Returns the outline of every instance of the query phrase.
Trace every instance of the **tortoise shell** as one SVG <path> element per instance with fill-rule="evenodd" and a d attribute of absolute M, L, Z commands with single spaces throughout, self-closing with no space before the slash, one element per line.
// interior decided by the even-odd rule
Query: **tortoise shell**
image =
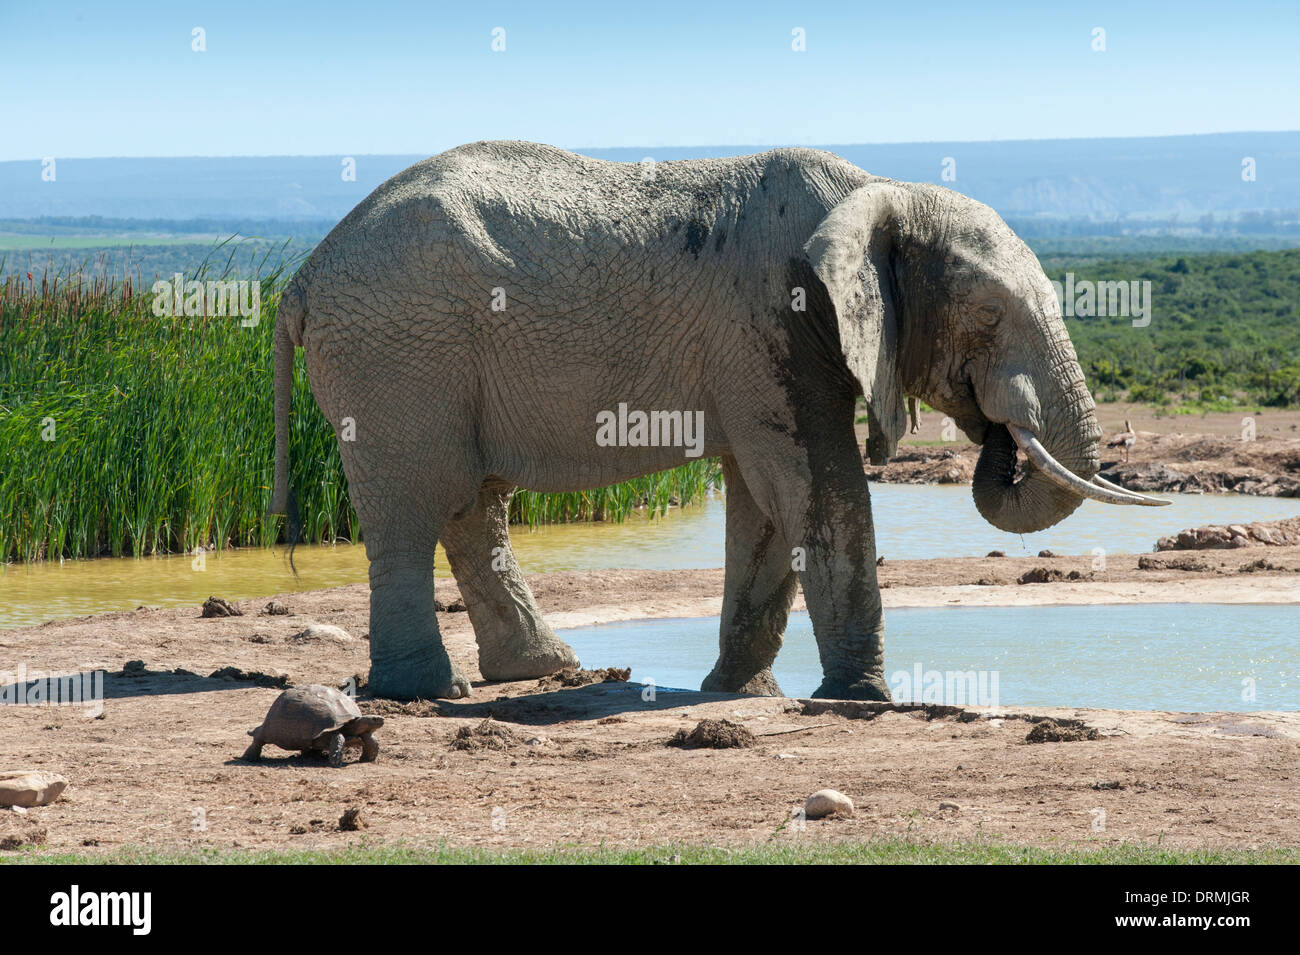
<path fill-rule="evenodd" d="M 321 747 L 325 738 L 341 731 L 345 733 L 352 722 L 363 716 L 353 699 L 336 689 L 319 684 L 285 690 L 274 702 L 268 711 L 262 726 L 249 733 L 257 736 L 259 729 L 263 741 L 288 750 L 305 750 Z"/>

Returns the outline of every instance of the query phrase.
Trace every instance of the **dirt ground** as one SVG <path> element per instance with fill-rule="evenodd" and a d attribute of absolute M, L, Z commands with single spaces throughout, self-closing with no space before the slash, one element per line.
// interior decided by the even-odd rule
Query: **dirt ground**
<path fill-rule="evenodd" d="M 1230 492 L 1266 496 L 1300 496 L 1300 411 L 1264 409 L 1250 416 L 1254 426 L 1254 440 L 1242 440 L 1244 413 L 1155 416 L 1149 408 L 1111 404 L 1097 408 L 1102 431 L 1102 472 L 1112 481 L 1138 491 L 1208 493 Z M 980 450 L 957 431 L 957 441 L 944 441 L 941 414 L 921 414 L 919 433 L 905 436 L 896 455 L 885 467 L 867 467 L 871 480 L 889 483 L 970 483 Z M 1137 438 L 1125 461 L 1123 448 L 1107 448 L 1106 443 L 1125 429 L 1125 422 L 1130 420 Z M 866 425 L 857 425 L 859 440 L 866 442 Z"/>
<path fill-rule="evenodd" d="M 248 737 L 278 693 L 268 677 L 336 685 L 367 670 L 367 590 L 355 586 L 279 597 L 291 615 L 260 614 L 268 600 L 239 602 L 244 616 L 200 619 L 198 607 L 98 615 L 0 632 L 0 661 L 46 671 L 108 669 L 102 719 L 68 708 L 0 706 L 0 769 L 32 768 L 61 773 L 72 783 L 58 802 L 20 814 L 0 811 L 0 840 L 42 842 L 49 850 L 103 852 L 125 845 L 158 847 L 329 848 L 358 842 L 494 847 L 583 845 L 803 843 L 904 836 L 933 841 L 986 838 L 1051 847 L 1137 842 L 1180 847 L 1299 846 L 1300 715 L 1040 709 L 1011 714 L 944 712 L 660 690 L 648 701 L 638 681 L 552 689 L 537 682 L 476 685 L 470 701 L 403 704 L 361 699 L 362 710 L 384 714 L 379 761 L 330 769 L 322 759 L 267 749 L 261 765 L 239 761 Z M 1300 547 L 1195 552 L 1206 570 L 1140 569 L 1136 557 L 1111 557 L 1106 579 L 981 586 L 979 577 L 1014 578 L 1037 567 L 1092 572 L 1089 557 L 886 562 L 880 569 L 891 605 L 993 595 L 1006 602 L 1067 602 L 1090 587 L 1098 600 L 1133 598 L 1106 588 L 1145 587 L 1158 594 L 1192 584 L 1200 600 L 1215 586 L 1300 602 Z M 722 571 L 613 571 L 540 575 L 530 579 L 541 605 L 560 626 L 632 616 L 671 617 L 718 612 Z M 731 719 L 755 735 L 753 747 L 728 749 L 670 748 L 668 739 L 705 718 Z M 856 814 L 797 824 L 790 811 L 823 786 L 838 789 L 856 801 Z M 477 678 L 472 634 L 465 613 L 441 613 L 440 620 L 452 658 Z M 1030 744 L 1025 737 L 1046 716 L 1096 729 L 1096 739 Z M 341 626 L 357 639 L 305 641 L 296 637 L 311 621 Z M 493 736 L 455 745 L 457 730 L 477 727 L 489 716 L 504 724 Z M 343 811 L 360 807 L 364 828 L 339 832 Z M 1240 571 L 1263 551 L 1278 570 Z M 231 666 L 247 679 L 208 676 Z"/>

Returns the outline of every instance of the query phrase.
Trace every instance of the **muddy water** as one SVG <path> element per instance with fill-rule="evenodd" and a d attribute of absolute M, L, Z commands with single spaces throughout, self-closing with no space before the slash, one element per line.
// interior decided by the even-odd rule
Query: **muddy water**
<path fill-rule="evenodd" d="M 29 625 L 49 620 L 113 610 L 131 610 L 140 606 L 165 607 L 199 604 L 210 595 L 241 599 L 367 582 L 368 568 L 364 545 L 299 546 L 293 558 L 299 574 L 295 579 L 281 547 L 273 551 L 249 547 L 206 554 L 201 560 L 189 556 L 56 562 L 28 565 L 9 564 L 0 571 L 0 628 Z M 720 499 L 703 506 L 673 510 L 652 519 L 638 514 L 621 524 L 588 523 L 512 529 L 512 546 L 523 568 L 529 573 L 607 568 L 651 569 L 721 567 L 724 507 Z M 435 575 L 451 577 L 443 549 L 437 548 Z"/>
<path fill-rule="evenodd" d="M 145 606 L 175 606 L 199 603 L 211 594 L 241 599 L 362 582 L 368 578 L 364 547 L 345 545 L 300 548 L 295 557 L 300 577 L 291 575 L 282 550 L 246 549 L 210 554 L 197 564 L 192 557 L 109 559 L 6 567 L 0 574 L 0 627 L 25 625 L 65 617 Z M 974 509 L 968 486 L 874 485 L 872 493 L 880 555 L 896 560 L 981 555 L 998 548 L 1011 555 L 1034 554 L 1044 548 L 1071 554 L 1088 553 L 1098 547 L 1109 553 L 1149 552 L 1156 538 L 1194 525 L 1274 519 L 1300 515 L 1300 499 L 1259 498 L 1233 495 L 1168 495 L 1173 504 L 1164 508 L 1112 507 L 1089 501 L 1059 526 L 1030 536 L 1007 535 L 986 524 Z M 718 567 L 724 563 L 724 504 L 719 497 L 697 507 L 675 510 L 656 518 L 635 517 L 622 524 L 579 524 L 512 530 L 512 543 L 521 565 L 529 573 L 610 568 L 655 569 Z M 448 577 L 449 570 L 440 549 L 436 573 Z"/>
<path fill-rule="evenodd" d="M 1294 649 L 1298 609 L 1292 606 L 1167 604 L 1111 606 L 1084 613 L 1073 607 L 893 609 L 886 613 L 885 674 L 896 700 L 1006 706 L 1066 706 L 1185 711 L 1295 710 L 1300 707 L 1300 662 Z M 697 689 L 718 653 L 718 617 L 697 619 L 635 621 L 559 631 L 587 667 L 632 667 L 632 682 L 652 681 L 658 686 Z M 773 672 L 786 695 L 807 696 L 821 681 L 821 668 L 808 614 L 792 614 Z M 969 684 L 955 675 L 948 690 L 948 673 L 976 674 Z M 971 699 L 982 687 L 987 699 Z"/>

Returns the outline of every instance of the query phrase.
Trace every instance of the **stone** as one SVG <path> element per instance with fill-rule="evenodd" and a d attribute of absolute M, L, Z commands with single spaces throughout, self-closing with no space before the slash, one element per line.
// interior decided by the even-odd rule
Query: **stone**
<path fill-rule="evenodd" d="M 243 612 L 226 600 L 215 596 L 211 596 L 203 603 L 201 617 L 206 618 L 238 616 L 243 615 Z"/>
<path fill-rule="evenodd" d="M 46 805 L 55 801 L 69 784 L 68 779 L 62 775 L 41 771 L 20 771 L 0 772 L 0 806 L 25 808 Z"/>
<path fill-rule="evenodd" d="M 345 810 L 338 822 L 338 830 L 346 832 L 351 831 L 358 831 L 368 827 L 368 822 L 361 807 L 355 807 Z"/>
<path fill-rule="evenodd" d="M 809 796 L 805 804 L 805 816 L 809 819 L 817 819 L 833 815 L 840 815 L 851 816 L 854 811 L 854 804 L 851 798 L 833 789 L 821 789 Z"/>
<path fill-rule="evenodd" d="M 349 643 L 356 639 L 343 629 L 336 626 L 316 623 L 312 623 L 304 630 L 293 635 L 294 640 L 327 640 L 342 643 Z"/>
<path fill-rule="evenodd" d="M 951 801 L 941 801 L 939 804 L 939 810 L 947 810 L 960 811 L 961 807 L 958 803 Z"/>

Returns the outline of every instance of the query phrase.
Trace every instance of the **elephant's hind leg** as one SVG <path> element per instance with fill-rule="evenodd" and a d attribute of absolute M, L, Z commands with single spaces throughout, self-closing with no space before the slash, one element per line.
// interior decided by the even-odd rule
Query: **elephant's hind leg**
<path fill-rule="evenodd" d="M 412 508 L 401 514 L 391 514 L 371 506 L 370 498 L 358 496 L 358 507 L 365 534 L 371 590 L 370 617 L 370 691 L 379 696 L 397 699 L 460 698 L 470 696 L 470 682 L 453 666 L 441 638 L 434 607 L 434 555 L 439 527 L 426 515 Z"/>
<path fill-rule="evenodd" d="M 724 599 L 720 629 L 720 657 L 703 683 L 702 690 L 765 695 L 782 695 L 770 668 L 780 648 L 797 585 L 791 549 L 771 521 L 756 504 L 743 479 L 733 456 L 722 457 L 726 494 L 726 561 Z"/>
<path fill-rule="evenodd" d="M 544 619 L 514 557 L 508 534 L 508 507 L 513 488 L 502 482 L 488 479 L 479 490 L 473 509 L 444 525 L 441 538 L 452 569 L 464 597 L 479 648 L 479 668 L 484 678 L 493 681 L 524 680 L 548 675 L 579 664 L 575 652 L 556 636 Z"/>

